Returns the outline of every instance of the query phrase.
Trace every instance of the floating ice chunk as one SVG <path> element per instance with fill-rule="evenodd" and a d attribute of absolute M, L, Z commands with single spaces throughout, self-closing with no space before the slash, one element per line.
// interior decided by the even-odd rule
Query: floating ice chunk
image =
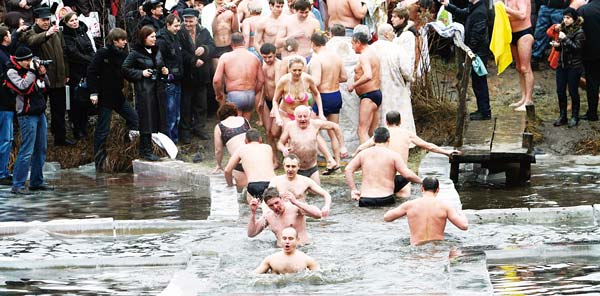
<path fill-rule="evenodd" d="M 217 285 L 208 281 L 207 279 L 200 279 L 189 271 L 178 271 L 173 277 L 166 288 L 158 296 L 194 296 L 202 292 L 207 292 L 217 288 Z"/>

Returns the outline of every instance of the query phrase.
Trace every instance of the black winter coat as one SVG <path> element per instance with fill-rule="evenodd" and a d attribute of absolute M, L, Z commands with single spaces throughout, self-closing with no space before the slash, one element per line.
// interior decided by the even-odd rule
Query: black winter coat
<path fill-rule="evenodd" d="M 584 19 L 583 28 L 584 33 L 586 38 L 586 43 L 583 49 L 583 59 L 592 61 L 600 59 L 600 38 L 597 37 L 600 36 L 600 0 L 590 0 L 588 4 L 584 5 L 578 9 L 578 13 Z"/>
<path fill-rule="evenodd" d="M 10 92 L 7 87 L 2 86 L 0 89 L 0 111 L 15 111 L 15 95 Z M 0 44 L 0 70 L 2 74 L 3 79 L 6 79 L 6 73 L 11 65 L 9 48 Z"/>
<path fill-rule="evenodd" d="M 160 131 L 164 133 L 166 129 L 165 112 L 166 108 L 164 86 L 160 78 L 160 70 L 164 65 L 161 54 L 157 46 L 151 47 L 151 54 L 142 46 L 138 44 L 134 47 L 125 60 L 122 67 L 124 74 L 127 79 L 135 84 L 135 105 L 139 119 L 139 125 L 140 133 L 145 134 L 152 133 Z M 142 72 L 146 69 L 151 69 L 156 73 L 149 78 L 144 77 Z"/>
<path fill-rule="evenodd" d="M 124 74 L 122 68 L 123 63 L 127 55 L 127 50 L 120 50 L 113 45 L 109 45 L 106 47 L 99 49 L 92 59 L 87 71 L 87 83 L 91 94 L 98 94 L 99 101 L 98 105 L 115 110 L 114 109 L 120 108 L 125 100 L 122 90 L 124 85 Z"/>
<path fill-rule="evenodd" d="M 560 46 L 556 47 L 555 49 L 560 52 L 559 66 L 565 68 L 578 68 L 583 67 L 583 60 L 582 53 L 584 45 L 586 41 L 585 35 L 582 28 L 579 28 L 570 32 L 566 32 L 566 37 L 561 40 L 559 39 Z M 560 25 L 562 29 L 565 27 L 564 23 Z"/>
<path fill-rule="evenodd" d="M 161 29 L 164 28 L 165 24 L 163 19 L 157 19 L 152 17 L 148 15 L 144 15 L 140 20 L 138 24 L 138 30 L 147 25 L 154 27 L 156 32 L 157 31 Z"/>
<path fill-rule="evenodd" d="M 184 82 L 188 82 L 192 84 L 199 83 L 212 83 L 210 69 L 211 57 L 215 51 L 215 47 L 214 40 L 207 29 L 199 25 L 196 26 L 195 42 L 193 42 L 190 34 L 184 27 L 177 33 L 182 43 L 184 68 L 185 77 Z M 199 57 L 195 57 L 195 50 L 199 47 L 204 47 L 204 53 Z M 195 65 L 198 58 L 202 60 L 204 63 L 201 67 L 197 68 Z"/>
<path fill-rule="evenodd" d="M 488 26 L 487 28 L 488 20 L 488 11 L 484 0 L 481 0 L 474 4 L 469 3 L 467 8 L 462 9 L 450 4 L 446 8 L 450 13 L 460 15 L 466 16 L 465 26 L 465 44 L 476 54 L 481 57 L 485 57 L 489 56 L 489 49 Z"/>
<path fill-rule="evenodd" d="M 181 43 L 178 36 L 171 33 L 165 28 L 158 31 L 157 38 L 157 45 L 160 51 L 164 61 L 165 65 L 169 70 L 169 73 L 172 73 L 174 77 L 174 81 L 182 81 L 184 73 L 183 64 L 182 48 Z"/>
<path fill-rule="evenodd" d="M 77 29 L 73 29 L 67 26 L 63 22 L 63 36 L 65 43 L 65 54 L 67 57 L 67 62 L 69 69 L 69 75 L 70 75 L 68 84 L 72 86 L 78 85 L 81 79 L 86 77 L 88 67 L 91 62 L 95 52 L 90 39 L 87 34 L 88 28 L 81 20 Z"/>

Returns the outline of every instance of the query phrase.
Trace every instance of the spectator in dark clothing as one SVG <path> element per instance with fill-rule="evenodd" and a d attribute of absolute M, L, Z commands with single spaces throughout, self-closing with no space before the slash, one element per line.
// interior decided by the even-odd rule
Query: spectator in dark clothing
<path fill-rule="evenodd" d="M 8 11 L 17 12 L 24 20 L 27 25 L 32 25 L 34 22 L 34 9 L 40 6 L 41 0 L 8 0 Z"/>
<path fill-rule="evenodd" d="M 5 20 L 4 24 L 8 27 L 11 34 L 11 44 L 9 47 L 9 52 L 13 55 L 17 48 L 27 45 L 20 41 L 20 39 L 29 28 L 29 26 L 25 24 L 25 22 L 19 13 L 13 11 L 6 14 Z"/>
<path fill-rule="evenodd" d="M 169 71 L 164 65 L 161 54 L 156 45 L 156 34 L 154 28 L 150 26 L 143 26 L 138 33 L 138 42 L 124 61 L 122 68 L 126 78 L 135 83 L 135 104 L 139 120 L 140 140 L 140 154 L 141 158 L 151 161 L 156 161 L 160 159 L 152 153 L 152 133 L 160 131 L 166 134 L 165 113 L 166 106 L 165 101 L 164 86 L 159 78 L 160 74 L 164 75 L 168 75 Z"/>
<path fill-rule="evenodd" d="M 21 47 L 16 52 L 15 56 L 11 56 L 11 64 L 7 74 L 6 84 L 16 95 L 16 109 L 21 139 L 21 145 L 14 166 L 13 182 L 11 192 L 15 194 L 30 194 L 25 188 L 25 183 L 31 166 L 29 191 L 42 191 L 53 190 L 53 188 L 44 184 L 43 169 L 46 157 L 47 133 L 47 126 L 45 113 L 46 101 L 43 93 L 46 89 L 49 82 L 45 67 L 32 61 L 33 55 L 30 49 L 26 47 Z"/>
<path fill-rule="evenodd" d="M 142 28 L 144 26 L 150 26 L 154 27 L 155 31 L 157 31 L 164 27 L 163 12 L 163 3 L 159 0 L 147 0 L 143 3 L 142 7 L 145 14 L 140 20 L 138 24 L 138 28 Z"/>
<path fill-rule="evenodd" d="M 442 3 L 449 12 L 466 18 L 465 21 L 465 44 L 473 51 L 468 54 L 473 58 L 475 54 L 479 56 L 484 64 L 485 64 L 489 55 L 489 44 L 487 23 L 488 21 L 488 11 L 484 0 L 470 0 L 468 7 L 462 9 L 450 4 L 448 0 L 443 0 Z M 473 68 L 471 71 L 472 87 L 477 100 L 477 111 L 470 114 L 470 120 L 486 120 L 491 119 L 491 114 L 489 98 L 489 92 L 486 75 L 480 77 Z"/>
<path fill-rule="evenodd" d="M 127 55 L 126 47 L 127 43 L 127 34 L 123 29 L 115 28 L 108 33 L 107 40 L 107 46 L 98 50 L 93 59 L 88 69 L 87 79 L 92 104 L 99 106 L 97 124 L 94 137 L 94 154 L 95 166 L 98 171 L 103 171 L 107 155 L 106 148 L 106 140 L 110 131 L 110 123 L 113 110 L 123 117 L 129 130 L 138 130 L 138 115 L 123 94 L 122 90 L 124 85 L 124 74 L 122 70 L 122 65 Z"/>
<path fill-rule="evenodd" d="M 582 49 L 586 41 L 582 26 L 584 20 L 580 17 L 575 9 L 569 7 L 564 10 L 563 22 L 559 25 L 551 27 L 558 32 L 558 41 L 552 41 L 552 45 L 556 50 L 560 52 L 558 67 L 556 70 L 557 93 L 560 113 L 559 118 L 554 122 L 554 126 L 559 126 L 567 124 L 567 96 L 566 92 L 567 86 L 572 100 L 572 116 L 568 123 L 569 127 L 577 126 L 579 120 L 580 98 L 578 90 L 579 82 L 583 69 Z"/>
<path fill-rule="evenodd" d="M 212 87 L 212 82 L 210 70 L 210 58 L 213 54 L 215 50 L 214 40 L 207 29 L 198 24 L 198 20 L 199 12 L 194 9 L 188 8 L 183 10 L 184 27 L 178 34 L 182 43 L 184 61 L 184 69 L 185 77 L 183 81 L 182 88 L 180 131 L 180 142 L 188 145 L 191 141 L 191 134 L 193 133 L 203 140 L 208 140 L 210 137 L 203 131 L 206 125 L 207 111 L 207 92 L 209 87 Z"/>
<path fill-rule="evenodd" d="M 600 36 L 600 0 L 591 0 L 586 4 L 578 9 L 579 15 L 585 20 L 583 24 L 583 29 L 586 40 L 583 50 L 583 57 L 586 82 L 586 90 L 588 106 L 587 112 L 579 119 L 593 121 L 598 121 L 598 107 L 600 80 L 600 39 L 597 37 Z"/>
<path fill-rule="evenodd" d="M 63 34 L 65 45 L 65 52 L 68 57 L 69 75 L 70 73 L 68 84 L 71 90 L 71 109 L 69 113 L 69 117 L 73 124 L 73 136 L 77 139 L 87 136 L 87 128 L 89 108 L 89 97 L 79 97 L 80 93 L 76 91 L 79 86 L 86 78 L 87 69 L 95 52 L 91 40 L 87 34 L 88 28 L 84 23 L 78 20 L 78 15 L 74 12 L 69 12 L 63 18 L 61 22 L 63 29 Z"/>
<path fill-rule="evenodd" d="M 169 73 L 167 77 L 165 91 L 166 89 L 166 114 L 167 136 L 175 143 L 177 143 L 178 137 L 178 126 L 180 118 L 181 82 L 183 75 L 183 66 L 182 47 L 177 34 L 180 30 L 181 26 L 180 18 L 176 14 L 172 14 L 166 17 L 166 27 L 160 30 L 157 35 L 157 45 L 162 55 L 165 66 L 169 69 Z"/>
<path fill-rule="evenodd" d="M 553 24 L 561 23 L 563 16 L 563 10 L 569 6 L 570 0 L 544 0 L 539 8 L 535 25 L 534 40 L 532 51 L 532 64 L 534 64 L 534 68 L 539 62 L 543 61 L 545 51 L 548 45 L 550 40 L 546 34 L 546 30 Z"/>
<path fill-rule="evenodd" d="M 9 161 L 13 140 L 13 117 L 15 109 L 15 97 L 5 87 L 1 87 L 0 90 L 0 185 L 12 185 L 12 176 L 8 168 Z M 9 45 L 11 44 L 11 35 L 7 28 L 0 26 L 0 76 L 5 77 L 10 61 Z"/>
<path fill-rule="evenodd" d="M 36 9 L 36 23 L 23 37 L 24 42 L 33 50 L 34 54 L 45 60 L 52 60 L 52 62 L 47 68 L 47 72 L 50 82 L 48 92 L 50 99 L 51 123 L 51 130 L 54 136 L 54 146 L 74 145 L 76 143 L 66 137 L 65 115 L 66 109 L 66 101 L 65 86 L 69 76 L 69 70 L 64 52 L 65 45 L 63 37 L 58 25 L 51 25 L 50 20 L 51 15 L 49 7 L 41 7 Z"/>

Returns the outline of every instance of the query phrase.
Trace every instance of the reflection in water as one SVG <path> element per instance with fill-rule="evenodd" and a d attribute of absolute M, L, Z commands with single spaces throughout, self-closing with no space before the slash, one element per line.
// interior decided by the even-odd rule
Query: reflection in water
<path fill-rule="evenodd" d="M 0 205 L 0 221 L 32 221 L 36 220 L 45 221 L 56 219 L 74 219 L 111 217 L 116 220 L 143 219 L 171 219 L 202 220 L 208 217 L 210 205 L 210 200 L 206 193 L 191 186 L 153 178 L 136 178 L 128 174 L 109 175 L 105 174 L 87 174 L 79 170 L 50 174 L 46 177 L 49 184 L 55 187 L 55 191 L 39 193 L 27 196 L 15 196 L 10 193 L 10 186 L 4 186 L 0 190 L 0 197 L 3 201 Z"/>

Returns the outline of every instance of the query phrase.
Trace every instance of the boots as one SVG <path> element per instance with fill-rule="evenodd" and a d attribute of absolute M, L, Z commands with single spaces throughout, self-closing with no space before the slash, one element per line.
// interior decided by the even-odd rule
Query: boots
<path fill-rule="evenodd" d="M 141 158 L 148 161 L 156 161 L 160 160 L 160 158 L 152 153 L 152 143 L 151 134 L 141 134 L 140 137 L 140 145 L 139 149 L 140 157 Z"/>
<path fill-rule="evenodd" d="M 567 124 L 567 102 L 560 99 L 560 96 L 559 99 L 559 105 L 560 113 L 559 118 L 552 124 L 557 127 L 560 126 Z"/>
<path fill-rule="evenodd" d="M 572 116 L 570 120 L 569 121 L 568 126 L 569 128 L 577 126 L 579 121 L 579 110 L 580 106 L 579 102 L 573 102 L 572 107 Z"/>

